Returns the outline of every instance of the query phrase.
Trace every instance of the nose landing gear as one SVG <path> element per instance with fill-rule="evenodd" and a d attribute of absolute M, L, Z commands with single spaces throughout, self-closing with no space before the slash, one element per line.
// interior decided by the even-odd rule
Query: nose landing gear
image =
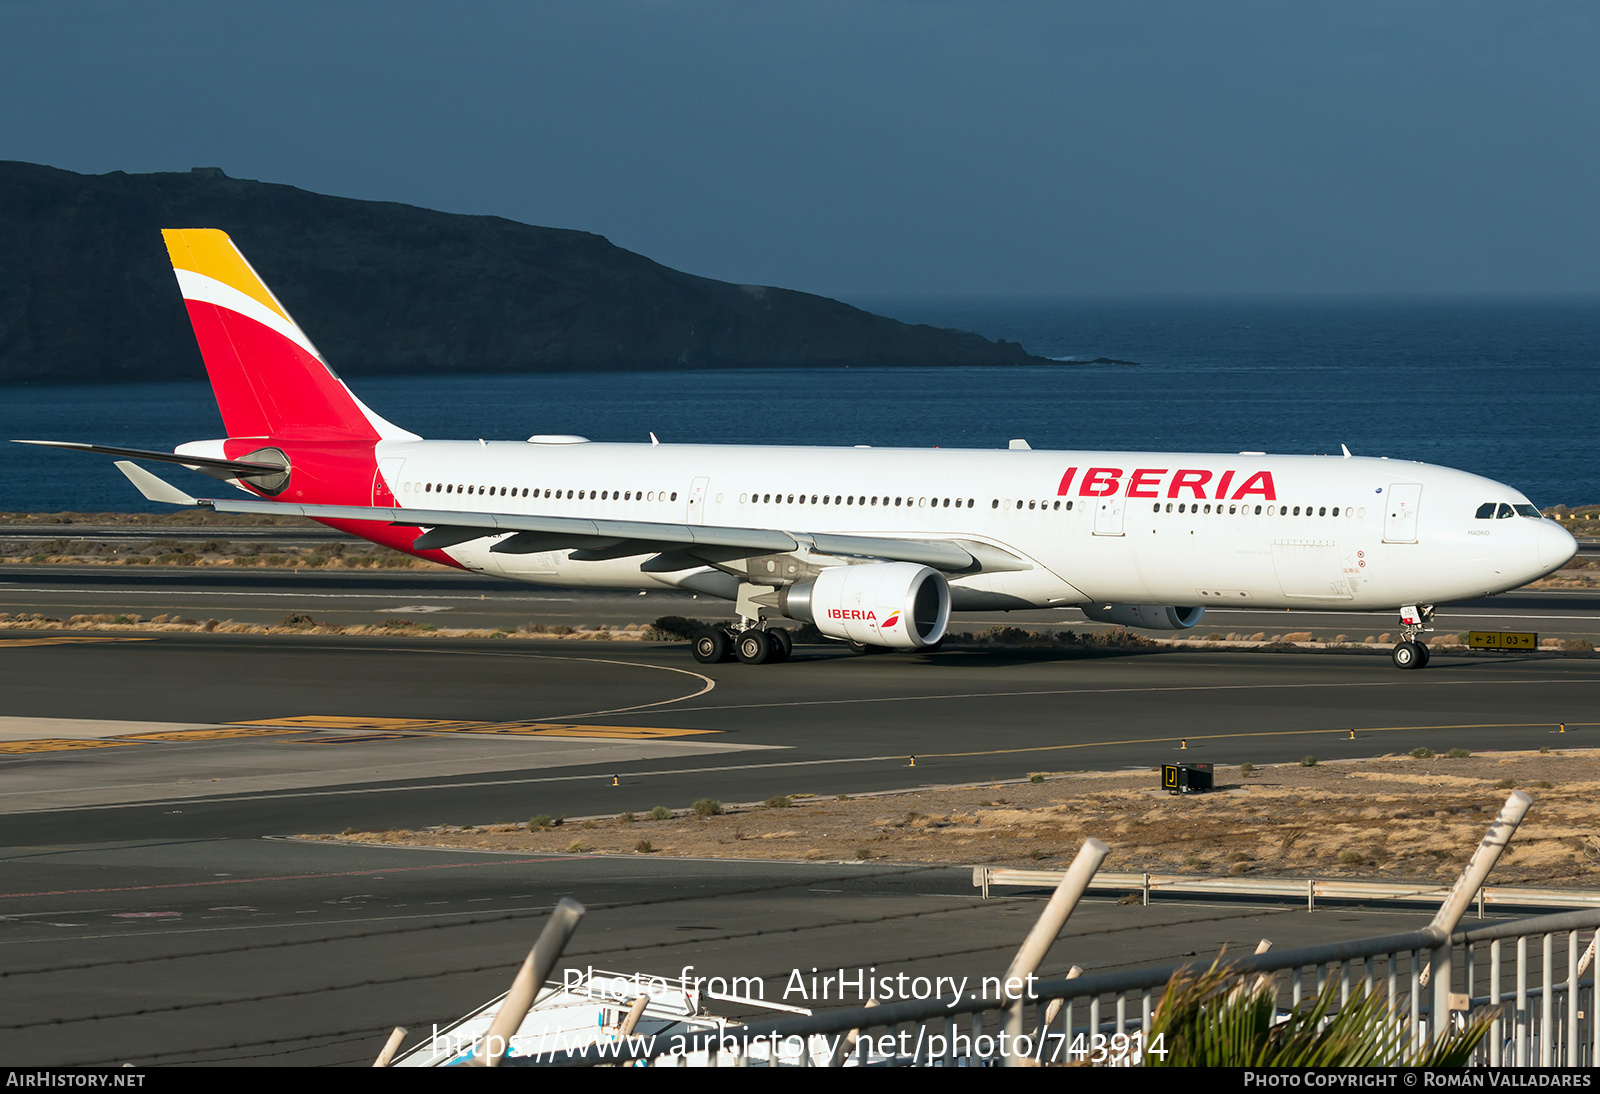
<path fill-rule="evenodd" d="M 1430 651 L 1420 636 L 1433 630 L 1431 623 L 1434 613 L 1433 605 L 1413 606 L 1409 605 L 1402 608 L 1400 614 L 1400 640 L 1393 649 L 1391 655 L 1394 666 L 1404 670 L 1422 669 L 1426 667 L 1430 658 Z"/>

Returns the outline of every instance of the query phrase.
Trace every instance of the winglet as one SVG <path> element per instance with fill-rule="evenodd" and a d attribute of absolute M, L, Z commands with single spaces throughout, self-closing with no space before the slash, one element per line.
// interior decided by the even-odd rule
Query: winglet
<path fill-rule="evenodd" d="M 114 464 L 147 500 L 162 503 L 189 506 L 200 504 L 196 499 L 173 486 L 141 467 L 129 461 L 119 460 Z"/>

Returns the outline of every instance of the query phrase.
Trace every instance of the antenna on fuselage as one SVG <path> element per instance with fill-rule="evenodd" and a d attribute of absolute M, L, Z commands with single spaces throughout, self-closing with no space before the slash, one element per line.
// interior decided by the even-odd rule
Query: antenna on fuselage
<path fill-rule="evenodd" d="M 1343 458 L 1347 459 L 1352 458 L 1352 454 L 1346 445 L 1341 442 L 1341 449 L 1343 454 Z"/>
<path fill-rule="evenodd" d="M 650 440 L 652 446 L 659 446 L 660 442 L 652 431 L 648 433 Z"/>

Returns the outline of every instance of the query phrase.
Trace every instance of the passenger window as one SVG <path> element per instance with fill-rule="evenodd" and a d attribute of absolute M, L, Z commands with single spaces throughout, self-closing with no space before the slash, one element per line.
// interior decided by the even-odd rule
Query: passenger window
<path fill-rule="evenodd" d="M 1262 515 L 1262 506 L 1256 505 L 1254 511 L 1255 515 Z"/>
<path fill-rule="evenodd" d="M 677 492 L 672 492 L 669 500 L 676 501 L 677 496 Z"/>

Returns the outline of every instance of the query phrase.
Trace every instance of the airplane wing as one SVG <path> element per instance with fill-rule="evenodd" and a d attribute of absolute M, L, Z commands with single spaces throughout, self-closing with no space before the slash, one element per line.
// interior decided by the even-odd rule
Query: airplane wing
<path fill-rule="evenodd" d="M 364 506 L 312 504 L 273 501 L 193 498 L 134 464 L 119 460 L 116 465 L 149 500 L 211 508 L 218 512 L 273 515 L 299 515 L 314 519 L 372 521 L 425 529 L 412 544 L 416 549 L 435 549 L 495 536 L 507 537 L 489 548 L 498 554 L 571 549 L 578 561 L 654 555 L 640 567 L 647 572 L 672 572 L 738 558 L 795 552 L 804 546 L 823 554 L 912 562 L 951 573 L 1032 569 L 1029 562 L 991 545 L 966 541 L 921 539 L 569 517 Z"/>

